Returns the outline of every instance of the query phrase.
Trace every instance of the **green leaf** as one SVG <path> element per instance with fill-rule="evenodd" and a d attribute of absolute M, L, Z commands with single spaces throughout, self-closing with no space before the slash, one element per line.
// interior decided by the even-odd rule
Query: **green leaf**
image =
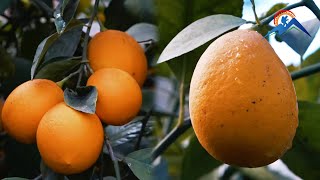
<path fill-rule="evenodd" d="M 96 87 L 92 86 L 88 86 L 84 87 L 80 87 L 78 88 L 74 91 L 70 89 L 66 88 L 64 92 L 64 100 L 66 104 L 76 110 L 86 113 L 90 114 L 94 114 L 96 110 L 96 105 L 98 94 Z"/>
<path fill-rule="evenodd" d="M 153 174 L 153 168 L 151 164 L 152 162 L 151 154 L 152 150 L 152 148 L 146 148 L 148 149 L 143 149 L 136 151 L 133 152 L 129 154 L 125 157 L 125 161 L 137 178 L 145 180 L 152 180 L 156 178 Z"/>
<path fill-rule="evenodd" d="M 193 135 L 190 140 L 190 143 L 184 155 L 183 163 L 181 172 L 182 172 L 180 180 L 181 179 L 188 180 L 192 180 L 197 179 L 206 174 L 207 174 L 219 166 L 223 164 L 222 163 L 214 159 L 201 145 L 195 135 Z"/>
<path fill-rule="evenodd" d="M 65 77 L 70 73 L 70 70 L 73 70 L 81 64 L 81 62 L 79 59 L 63 57 L 58 57 L 60 58 L 55 58 L 49 61 L 43 65 L 44 66 L 38 69 L 40 69 L 38 73 L 36 74 L 35 78 L 38 79 L 49 79 L 55 82 L 62 80 Z"/>
<path fill-rule="evenodd" d="M 316 73 L 307 77 L 296 80 L 294 82 L 296 93 L 299 100 L 304 100 L 314 102 L 318 102 L 318 101 L 320 97 L 320 73 Z M 302 67 L 306 67 L 320 62 L 320 49 L 318 49 L 318 50 L 304 60 L 302 64 Z M 289 68 L 293 69 L 293 66 Z"/>
<path fill-rule="evenodd" d="M 61 174 L 59 174 L 55 172 L 45 164 L 43 160 L 42 160 L 40 164 L 40 170 L 42 175 L 42 179 L 47 180 L 67 180 L 69 179 L 65 176 Z"/>
<path fill-rule="evenodd" d="M 320 178 L 319 164 L 320 160 L 320 136 L 319 132 L 320 130 L 319 126 L 320 120 L 320 104 L 311 103 L 309 102 L 299 101 L 299 126 L 297 129 L 296 135 L 294 139 L 292 148 L 281 158 L 286 164 L 293 172 L 299 176 L 304 179 L 316 180 Z"/>
<path fill-rule="evenodd" d="M 136 140 L 140 133 L 142 125 L 141 118 L 138 120 L 134 120 L 127 124 L 122 126 L 116 126 L 108 125 L 105 129 L 105 130 L 110 138 L 111 145 L 114 147 L 116 146 L 130 142 L 133 140 Z M 151 133 L 154 124 L 153 121 L 151 121 L 149 120 L 146 125 L 145 129 L 144 130 L 144 135 L 147 135 Z"/>
<path fill-rule="evenodd" d="M 157 26 L 153 25 L 154 24 L 144 23 L 137 23 L 129 28 L 126 32 L 135 38 L 135 40 L 139 42 L 142 41 L 153 40 L 154 42 L 158 42 L 159 40 L 159 34 Z"/>
<path fill-rule="evenodd" d="M 55 33 L 46 38 L 39 44 L 34 57 L 33 62 L 31 69 L 31 79 L 33 79 L 36 73 L 37 70 L 38 72 L 38 67 L 43 63 L 44 59 L 44 57 L 49 49 L 56 40 L 58 39 L 59 35 L 58 33 Z M 83 22 L 78 20 L 73 20 L 75 21 L 71 21 L 69 25 L 67 27 L 65 31 L 66 32 L 73 29 L 74 28 L 76 28 L 80 26 L 82 27 L 83 26 Z"/>
<path fill-rule="evenodd" d="M 58 35 L 59 34 L 55 33 L 46 38 L 39 44 L 34 57 L 33 63 L 31 69 L 31 79 L 33 79 L 37 69 L 40 64 L 42 63 L 43 59 L 44 56 L 49 48 L 58 37 Z"/>
<path fill-rule="evenodd" d="M 169 60 L 191 51 L 224 33 L 245 23 L 246 21 L 240 18 L 234 16 L 221 14 L 219 15 L 214 15 L 203 18 L 196 21 L 191 24 L 185 28 L 171 40 L 171 41 L 166 47 L 161 54 L 157 63 L 161 63 Z"/>
<path fill-rule="evenodd" d="M 55 23 L 56 29 L 58 34 L 64 33 L 63 32 L 73 17 L 79 4 L 80 0 L 71 0 L 73 1 L 67 0 L 61 0 L 59 4 L 54 13 Z"/>
<path fill-rule="evenodd" d="M 0 4 L 0 14 L 2 14 L 8 7 L 9 9 L 10 4 L 12 0 L 2 0 Z"/>
<path fill-rule="evenodd" d="M 72 57 L 74 54 L 77 48 L 80 41 L 81 36 L 82 32 L 82 26 L 77 26 L 67 31 L 61 35 L 59 37 L 51 46 L 48 50 L 44 58 L 45 59 L 44 62 L 57 57 Z"/>
<path fill-rule="evenodd" d="M 224 0 L 223 2 L 218 0 L 177 0 L 173 1 L 169 0 L 160 0 L 156 1 L 156 5 L 158 13 L 157 20 L 159 29 L 160 37 L 159 47 L 162 51 L 166 45 L 184 28 L 188 25 L 195 21 L 210 15 L 217 14 L 227 14 L 239 17 L 243 16 L 242 15 L 243 0 Z M 181 65 L 181 61 L 187 61 L 186 66 L 186 70 L 185 81 L 187 85 L 190 82 L 193 71 L 199 58 L 206 48 L 207 44 L 202 46 L 190 52 L 184 56 L 181 56 L 172 60 L 168 63 L 171 69 L 176 76 L 180 80 L 181 78 Z M 195 27 L 197 32 L 206 32 L 206 30 L 196 27 Z M 182 54 L 180 51 L 176 54 Z"/>

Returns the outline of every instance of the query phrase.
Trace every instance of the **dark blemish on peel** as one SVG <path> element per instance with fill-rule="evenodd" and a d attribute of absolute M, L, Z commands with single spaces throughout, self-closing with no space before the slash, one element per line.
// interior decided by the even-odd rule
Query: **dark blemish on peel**
<path fill-rule="evenodd" d="M 280 95 L 280 92 L 276 93 L 279 95 Z"/>
<path fill-rule="evenodd" d="M 224 124 L 220 124 L 220 128 L 223 128 L 224 126 Z"/>
<path fill-rule="evenodd" d="M 246 109 L 246 112 L 249 112 L 249 109 Z"/>
<path fill-rule="evenodd" d="M 262 100 L 260 97 L 259 101 L 261 102 Z"/>
<path fill-rule="evenodd" d="M 257 102 L 255 101 L 250 102 L 253 104 L 254 104 Z"/>

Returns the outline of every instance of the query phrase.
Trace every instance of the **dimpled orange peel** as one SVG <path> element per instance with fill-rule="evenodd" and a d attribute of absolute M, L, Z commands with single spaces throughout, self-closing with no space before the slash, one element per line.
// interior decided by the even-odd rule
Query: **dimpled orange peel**
<path fill-rule="evenodd" d="M 266 39 L 255 31 L 245 30 L 235 30 L 224 35 L 214 41 L 202 55 L 194 71 L 190 87 L 190 112 L 192 123 L 195 133 L 201 144 L 213 157 L 227 164 L 244 167 L 258 167 L 267 165 L 277 160 L 291 147 L 298 123 L 298 111 L 296 95 L 292 80 L 286 68 Z"/>

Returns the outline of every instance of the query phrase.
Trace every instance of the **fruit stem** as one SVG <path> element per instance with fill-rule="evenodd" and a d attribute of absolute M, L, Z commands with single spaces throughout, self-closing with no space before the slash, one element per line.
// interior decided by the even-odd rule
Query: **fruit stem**
<path fill-rule="evenodd" d="M 177 127 L 179 127 L 183 124 L 184 118 L 185 108 L 184 104 L 185 106 L 185 85 L 184 87 L 185 81 L 186 65 L 186 61 L 184 61 L 186 60 L 182 61 L 182 71 L 180 84 L 179 93 L 179 114 Z"/>
<path fill-rule="evenodd" d="M 77 87 L 79 87 L 82 79 L 82 76 L 85 70 L 85 66 L 89 66 L 85 62 L 88 62 L 87 51 L 88 44 L 90 35 L 90 33 L 93 21 L 96 16 L 98 9 L 100 0 L 95 0 L 95 2 L 92 14 L 88 23 L 86 33 L 84 38 L 84 42 L 82 56 L 82 63 L 84 63 L 86 64 L 81 64 L 80 67 L 77 72 L 79 73 L 78 81 L 77 82 Z M 63 81 L 62 83 L 64 83 Z"/>
<path fill-rule="evenodd" d="M 252 10 L 253 10 L 256 22 L 258 25 L 261 25 L 260 21 L 257 15 L 255 7 L 255 3 L 254 0 L 250 0 L 252 5 Z"/>
<path fill-rule="evenodd" d="M 103 24 L 100 19 L 96 16 L 96 18 L 98 22 L 100 28 L 100 32 L 102 32 L 108 30 Z"/>
<path fill-rule="evenodd" d="M 139 134 L 138 139 L 135 146 L 135 150 L 139 150 L 142 138 L 143 137 L 146 126 L 152 114 L 153 110 L 153 109 L 152 107 L 142 120 L 141 122 L 142 124 Z"/>
<path fill-rule="evenodd" d="M 113 152 L 112 146 L 111 145 L 110 140 L 107 135 L 105 131 L 105 144 L 107 148 L 110 155 L 110 157 L 113 162 L 115 171 L 116 177 L 117 180 L 121 180 L 120 170 L 119 166 L 118 161 L 115 156 Z"/>
<path fill-rule="evenodd" d="M 314 2 L 313 0 L 303 0 L 304 3 L 306 7 L 310 9 L 316 16 L 318 19 L 319 21 L 320 19 L 320 10 Z"/>
<path fill-rule="evenodd" d="M 191 127 L 191 123 L 190 118 L 186 118 L 188 119 L 184 120 L 182 125 L 178 127 L 176 127 L 162 140 L 157 145 L 153 150 L 152 153 L 152 159 L 154 160 L 168 148 L 171 144 L 175 142 L 177 138 L 181 135 L 187 130 Z"/>
<path fill-rule="evenodd" d="M 72 77 L 80 73 L 82 70 L 81 65 L 80 68 L 76 71 L 70 74 L 66 77 L 60 81 L 56 82 L 57 85 L 62 88 L 65 82 L 71 78 Z"/>
<path fill-rule="evenodd" d="M 95 2 L 92 14 L 89 21 L 87 26 L 87 30 L 84 38 L 84 43 L 82 56 L 82 60 L 84 61 L 88 59 L 87 56 L 87 48 L 89 40 L 90 34 L 91 29 L 93 21 L 96 16 L 98 9 L 100 0 L 95 0 Z"/>

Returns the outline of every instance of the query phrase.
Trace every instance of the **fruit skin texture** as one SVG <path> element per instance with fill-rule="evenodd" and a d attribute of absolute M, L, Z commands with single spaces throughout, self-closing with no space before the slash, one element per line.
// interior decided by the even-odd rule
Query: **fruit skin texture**
<path fill-rule="evenodd" d="M 69 107 L 63 102 L 58 104 L 48 111 L 43 117 L 39 125 L 37 132 L 37 145 L 42 158 L 46 164 L 56 172 L 67 175 L 72 174 L 79 173 L 87 169 L 93 165 L 98 158 L 102 149 L 103 141 L 103 127 L 97 115 L 93 114 L 88 114 L 77 111 Z"/>
<path fill-rule="evenodd" d="M 275 161 L 283 155 L 291 146 L 298 124 L 298 111 L 296 95 L 291 78 L 285 66 L 268 43 L 261 35 L 254 31 L 244 30 L 236 30 L 222 36 L 212 43 L 202 55 L 195 69 L 192 79 L 190 89 L 190 112 L 193 126 L 195 133 L 201 144 L 214 158 L 231 165 L 246 167 L 257 167 L 266 165 Z"/>
<path fill-rule="evenodd" d="M 147 62 L 146 57 L 143 50 L 133 37 L 128 34 L 127 33 L 115 30 L 107 30 L 96 34 L 90 41 L 88 45 L 88 57 L 90 65 L 94 71 L 104 68 L 117 68 L 123 70 L 127 72 L 137 81 L 140 86 L 142 86 L 146 78 L 147 74 Z"/>
<path fill-rule="evenodd" d="M 46 112 L 55 105 L 63 101 L 63 91 L 57 84 L 52 81 L 44 79 L 35 79 L 26 82 L 20 85 L 10 93 L 5 102 L 2 112 L 2 121 L 4 129 L 8 132 L 8 134 L 14 138 L 18 141 L 22 143 L 30 144 L 35 142 L 36 138 L 36 133 L 38 125 L 41 119 Z"/>
<path fill-rule="evenodd" d="M 100 118 L 104 122 L 110 125 L 123 125 L 131 121 L 136 115 L 139 111 L 142 103 L 142 95 L 141 90 L 137 82 L 126 72 L 119 69 L 111 68 L 105 68 L 97 71 L 92 74 L 88 80 L 87 83 L 88 86 L 96 86 L 98 93 L 98 98 L 96 108 L 96 113 Z"/>

